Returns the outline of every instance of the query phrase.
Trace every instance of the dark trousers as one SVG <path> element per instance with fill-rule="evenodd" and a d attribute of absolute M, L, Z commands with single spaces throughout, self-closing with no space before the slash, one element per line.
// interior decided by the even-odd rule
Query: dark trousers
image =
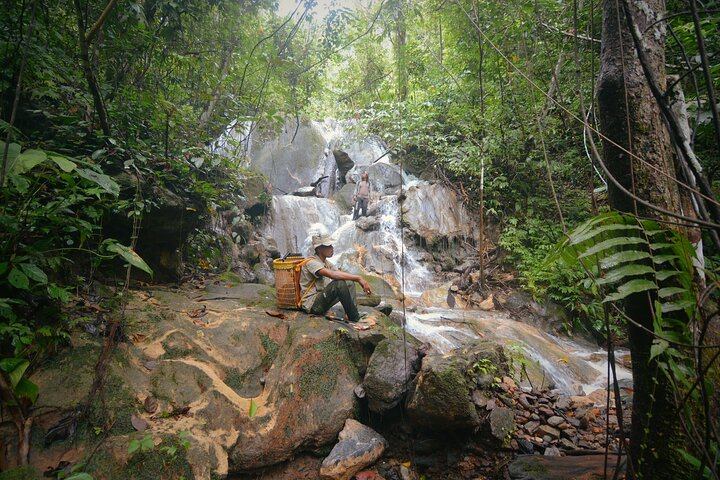
<path fill-rule="evenodd" d="M 310 314 L 323 315 L 339 301 L 341 303 L 349 321 L 356 322 L 359 320 L 359 314 L 355 302 L 355 287 L 353 283 L 345 280 L 333 280 L 316 297 L 310 310 Z"/>
<path fill-rule="evenodd" d="M 354 211 L 353 220 L 356 220 L 360 216 L 360 211 L 362 211 L 362 216 L 367 216 L 367 211 L 369 199 L 367 198 L 358 198 L 355 205 Z"/>

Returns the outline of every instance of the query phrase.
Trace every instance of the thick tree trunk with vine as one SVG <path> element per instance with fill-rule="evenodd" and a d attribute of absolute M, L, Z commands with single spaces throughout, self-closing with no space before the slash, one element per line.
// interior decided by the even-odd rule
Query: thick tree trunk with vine
<path fill-rule="evenodd" d="M 598 92 L 601 128 L 604 135 L 604 160 L 613 176 L 627 189 L 640 198 L 669 211 L 682 212 L 681 194 L 672 179 L 675 175 L 670 138 L 662 119 L 660 110 L 649 88 L 630 35 L 622 1 L 604 0 L 601 64 Z M 633 409 L 629 452 L 636 479 L 683 479 L 692 475 L 678 452 L 683 440 L 677 419 L 676 402 L 668 380 L 662 372 L 657 358 L 650 359 L 654 315 L 651 297 L 639 294 L 628 297 L 624 310 L 637 325 L 628 324 L 634 383 Z M 647 57 L 663 89 L 666 82 L 664 69 L 665 25 L 662 21 L 652 24 L 665 14 L 664 0 L 644 0 L 628 3 L 634 21 L 644 36 Z M 659 218 L 655 211 L 644 207 L 608 181 L 610 202 L 615 209 L 644 217 Z M 643 160 L 633 158 L 626 150 Z M 610 142 L 621 146 L 624 151 Z"/>

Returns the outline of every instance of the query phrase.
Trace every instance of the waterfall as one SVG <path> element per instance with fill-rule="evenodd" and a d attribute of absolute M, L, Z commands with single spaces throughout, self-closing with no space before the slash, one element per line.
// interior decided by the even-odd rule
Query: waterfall
<path fill-rule="evenodd" d="M 442 185 L 419 180 L 398 169 L 381 140 L 361 137 L 356 129 L 347 132 L 342 121 L 310 122 L 300 127 L 292 146 L 288 131 L 283 132 L 280 139 L 271 138 L 253 146 L 251 166 L 268 175 L 270 182 L 278 187 L 271 201 L 269 220 L 257 233 L 267 245 L 275 244 L 281 254 L 296 252 L 312 256 L 310 229 L 315 224 L 321 224 L 334 238 L 335 254 L 330 260 L 346 272 L 381 277 L 399 292 L 388 288 L 380 293 L 385 301 L 398 305 L 396 294 L 402 293 L 406 299 L 406 327 L 413 336 L 430 344 L 437 355 L 482 339 L 502 344 L 513 356 L 517 355 L 545 381 L 570 394 L 581 388 L 588 393 L 605 382 L 607 364 L 593 360 L 598 356 L 594 347 L 547 334 L 526 323 L 513 320 L 506 312 L 453 309 L 444 304 L 450 282 L 457 274 L 446 272 L 436 274 L 432 254 L 408 239 L 420 237 L 428 244 L 474 238 L 476 227 L 453 191 Z M 367 217 L 353 221 L 348 206 L 350 192 L 342 187 L 345 182 L 355 183 L 363 171 L 368 171 L 374 193 Z M 316 186 L 317 197 L 305 197 L 276 194 L 312 184 L 320 175 L 329 177 Z M 345 168 L 349 157 L 352 164 L 344 178 L 338 175 L 338 165 L 333 151 L 343 151 Z M 405 195 L 402 227 L 399 198 L 401 184 Z M 619 378 L 630 378 L 629 371 L 619 368 Z M 438 295 L 419 298 L 422 293 L 436 291 Z M 422 305 L 426 301 L 435 302 L 430 307 Z"/>

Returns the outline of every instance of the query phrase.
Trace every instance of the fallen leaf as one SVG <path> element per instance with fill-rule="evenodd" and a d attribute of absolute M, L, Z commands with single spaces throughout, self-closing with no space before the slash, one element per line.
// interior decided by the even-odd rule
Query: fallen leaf
<path fill-rule="evenodd" d="M 569 360 L 565 358 L 560 358 L 559 357 L 558 362 L 567 363 L 565 364 L 569 363 Z"/>
<path fill-rule="evenodd" d="M 147 336 L 145 334 L 135 333 L 131 335 L 131 338 L 134 343 L 140 343 L 145 340 L 145 339 Z"/>
<path fill-rule="evenodd" d="M 145 420 L 134 415 L 132 415 L 131 418 L 131 423 L 134 428 L 138 431 L 142 432 L 145 431 L 148 426 L 148 424 Z"/>
<path fill-rule="evenodd" d="M 287 315 L 284 314 L 279 312 L 271 311 L 266 311 L 265 313 L 270 316 L 272 317 L 279 318 L 283 320 L 284 320 L 288 318 Z"/>
<path fill-rule="evenodd" d="M 144 402 L 144 407 L 146 412 L 150 413 L 154 413 L 157 411 L 158 405 L 158 400 L 153 396 L 147 396 Z"/>
<path fill-rule="evenodd" d="M 206 309 L 206 305 L 203 305 L 203 306 L 190 312 L 188 312 L 188 315 L 192 318 L 200 318 L 206 315 L 207 315 Z"/>

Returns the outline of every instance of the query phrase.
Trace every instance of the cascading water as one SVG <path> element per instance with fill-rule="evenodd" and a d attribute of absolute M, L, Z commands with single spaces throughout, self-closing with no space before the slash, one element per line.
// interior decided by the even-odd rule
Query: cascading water
<path fill-rule="evenodd" d="M 376 275 L 384 278 L 395 277 L 389 283 L 399 288 L 399 292 L 377 292 L 391 302 L 396 294 L 402 293 L 412 307 L 406 318 L 406 325 L 409 332 L 420 340 L 429 342 L 440 355 L 483 338 L 500 343 L 541 373 L 546 385 L 552 385 L 573 394 L 581 386 L 587 393 L 605 381 L 607 363 L 591 361 L 597 356 L 594 348 L 547 334 L 528 324 L 516 321 L 503 312 L 453 309 L 437 306 L 421 307 L 420 295 L 435 290 L 447 293 L 447 284 L 441 289 L 443 279 L 429 270 L 424 260 L 432 256 L 415 245 L 407 245 L 401 228 L 399 196 L 401 184 L 406 195 L 404 219 L 412 213 L 417 224 L 413 234 L 435 238 L 453 235 L 465 238 L 472 232 L 471 221 L 451 192 L 440 185 L 417 181 L 400 171 L 377 140 L 363 140 L 344 132 L 340 122 L 313 122 L 309 127 L 320 132 L 316 134 L 299 131 L 298 138 L 320 139 L 309 145 L 293 145 L 293 152 L 307 151 L 308 160 L 299 160 L 297 170 L 284 166 L 295 178 L 316 179 L 319 172 L 335 179 L 338 167 L 332 150 L 340 148 L 356 162 L 345 178 L 337 177 L 337 188 L 345 181 L 356 182 L 361 171 L 369 171 L 375 196 L 367 217 L 354 222 L 347 209 L 343 210 L 340 192 L 336 192 L 329 180 L 316 197 L 277 195 L 272 198 L 271 220 L 260 234 L 267 242 L 275 242 L 280 253 L 299 252 L 309 256 L 313 229 L 319 225 L 335 238 L 335 254 L 332 260 L 339 268 L 355 273 Z M 262 158 L 277 158 L 281 153 L 262 151 L 257 155 Z M 630 378 L 627 370 L 619 369 L 619 378 Z M 282 181 L 271 176 L 271 183 L 276 184 Z"/>

